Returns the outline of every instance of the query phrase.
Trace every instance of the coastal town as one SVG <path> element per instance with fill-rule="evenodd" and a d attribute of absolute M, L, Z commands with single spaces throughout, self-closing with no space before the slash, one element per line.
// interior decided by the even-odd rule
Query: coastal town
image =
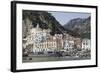
<path fill-rule="evenodd" d="M 58 57 L 62 56 L 62 57 L 66 56 L 76 58 L 89 58 L 91 57 L 90 52 L 91 52 L 90 49 L 91 51 L 90 43 L 91 45 L 90 41 L 91 43 L 90 39 L 84 38 L 83 39 L 79 37 L 75 37 L 71 35 L 66 33 L 62 34 L 58 34 L 52 35 L 50 33 L 50 29 L 42 29 L 38 26 L 40 25 L 38 23 L 37 26 L 31 29 L 28 36 L 22 40 L 23 42 L 23 54 L 24 58 L 26 56 L 53 56 L 57 57 L 60 56 Z"/>

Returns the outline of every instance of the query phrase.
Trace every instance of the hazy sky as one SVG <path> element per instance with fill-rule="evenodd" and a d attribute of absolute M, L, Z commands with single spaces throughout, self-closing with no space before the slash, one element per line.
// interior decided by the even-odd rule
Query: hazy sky
<path fill-rule="evenodd" d="M 62 25 L 66 24 L 69 20 L 76 18 L 86 18 L 90 16 L 92 14 L 88 13 L 84 13 L 72 12 L 47 12 L 50 13 L 55 17 L 57 21 L 60 21 L 58 22 L 62 24 Z"/>

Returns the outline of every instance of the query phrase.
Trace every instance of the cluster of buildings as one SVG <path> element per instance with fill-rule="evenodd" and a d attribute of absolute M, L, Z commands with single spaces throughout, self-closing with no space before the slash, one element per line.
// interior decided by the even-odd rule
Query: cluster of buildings
<path fill-rule="evenodd" d="M 27 37 L 23 39 L 23 48 L 27 50 L 27 51 L 34 52 L 40 52 L 55 51 L 65 51 L 72 50 L 76 48 L 79 49 L 84 49 L 82 50 L 86 49 L 90 49 L 90 39 L 82 39 L 78 37 L 74 37 L 66 33 L 64 34 L 59 34 L 51 35 L 50 32 L 51 32 L 50 29 L 41 29 L 37 23 L 37 26 L 31 29 L 28 36 Z"/>

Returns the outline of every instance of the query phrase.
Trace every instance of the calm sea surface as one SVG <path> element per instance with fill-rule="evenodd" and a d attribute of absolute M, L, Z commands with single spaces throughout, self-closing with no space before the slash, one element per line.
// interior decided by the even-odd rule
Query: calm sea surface
<path fill-rule="evenodd" d="M 31 62 L 41 62 L 54 61 L 61 61 L 74 60 L 87 60 L 91 58 L 84 58 L 72 57 L 56 57 L 48 56 L 50 57 L 46 56 L 34 56 L 32 57 L 23 57 L 23 61 L 24 63 Z"/>

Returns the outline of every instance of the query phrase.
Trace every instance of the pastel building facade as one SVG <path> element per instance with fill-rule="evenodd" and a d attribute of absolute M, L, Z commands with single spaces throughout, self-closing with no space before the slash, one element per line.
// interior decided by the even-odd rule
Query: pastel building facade
<path fill-rule="evenodd" d="M 48 29 L 43 29 L 39 28 L 39 27 L 38 23 L 36 27 L 31 29 L 29 35 L 26 37 L 28 38 L 22 39 L 27 41 L 24 45 L 23 43 L 23 48 L 27 48 L 27 46 L 32 45 L 30 47 L 30 51 L 33 52 L 40 52 L 44 51 L 42 52 L 49 51 L 54 51 L 62 49 L 63 45 L 62 34 L 55 34 L 54 36 L 50 35 L 50 30 Z"/>
<path fill-rule="evenodd" d="M 27 51 L 34 52 L 43 52 L 52 51 L 56 51 L 67 50 L 65 51 L 76 49 L 74 48 L 85 49 L 90 49 L 90 40 L 88 39 L 83 39 L 82 42 L 80 38 L 76 38 L 66 33 L 63 35 L 64 34 L 59 34 L 51 35 L 50 33 L 50 29 L 41 29 L 37 23 L 37 26 L 31 29 L 28 36 L 22 40 L 26 42 L 23 44 L 23 48 L 26 48 Z"/>

